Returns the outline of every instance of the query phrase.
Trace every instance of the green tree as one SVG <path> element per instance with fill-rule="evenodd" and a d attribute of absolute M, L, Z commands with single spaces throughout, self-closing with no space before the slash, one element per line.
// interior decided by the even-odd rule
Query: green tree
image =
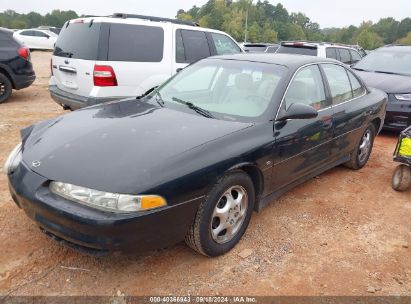
<path fill-rule="evenodd" d="M 260 40 L 264 42 L 273 43 L 278 41 L 277 33 L 274 29 L 272 25 L 268 22 L 266 22 L 263 27 L 262 30 L 261 34 L 261 38 Z"/>
<path fill-rule="evenodd" d="M 406 36 L 402 38 L 397 41 L 399 44 L 410 45 L 411 45 L 411 30 Z"/>
<path fill-rule="evenodd" d="M 379 22 L 372 26 L 373 31 L 383 38 L 384 43 L 388 44 L 394 42 L 397 38 L 399 25 L 400 23 L 393 18 L 391 17 L 387 17 L 389 18 L 383 18 L 379 20 Z"/>
<path fill-rule="evenodd" d="M 384 43 L 382 39 L 378 34 L 374 32 L 369 29 L 365 29 L 357 36 L 358 43 L 360 46 L 367 50 L 372 50 L 383 45 Z"/>

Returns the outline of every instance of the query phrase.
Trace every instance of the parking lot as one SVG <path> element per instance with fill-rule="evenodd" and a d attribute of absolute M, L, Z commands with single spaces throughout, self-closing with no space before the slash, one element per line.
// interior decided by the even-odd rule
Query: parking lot
<path fill-rule="evenodd" d="M 168 295 L 185 295 L 190 294 L 213 295 L 221 294 L 228 295 L 240 294 L 257 295 L 409 295 L 411 288 L 411 192 L 397 193 L 391 189 L 391 176 L 396 164 L 391 160 L 398 134 L 384 133 L 377 137 L 369 163 L 363 170 L 352 171 L 343 167 L 338 167 L 303 184 L 271 204 L 259 214 L 254 214 L 249 228 L 239 245 L 226 255 L 216 258 L 206 258 L 195 253 L 183 244 L 137 256 L 114 255 L 98 258 L 86 256 L 60 246 L 43 234 L 29 218 L 13 203 L 9 194 L 5 174 L 0 174 L 0 294 L 13 295 Z M 37 76 L 35 83 L 27 89 L 14 92 L 9 101 L 0 105 L 0 163 L 3 164 L 8 154 L 20 139 L 19 130 L 35 122 L 66 113 L 50 98 L 47 87 L 50 70 L 50 52 L 33 52 L 32 58 Z"/>

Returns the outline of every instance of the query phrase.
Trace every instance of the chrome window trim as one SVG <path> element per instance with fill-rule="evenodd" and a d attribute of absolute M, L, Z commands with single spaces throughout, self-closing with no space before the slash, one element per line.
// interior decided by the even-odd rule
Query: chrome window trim
<path fill-rule="evenodd" d="M 278 116 L 279 112 L 282 107 L 285 97 L 287 94 L 291 84 L 299 71 L 304 68 L 312 65 L 329 64 L 340 66 L 344 68 L 346 70 L 348 70 L 344 64 L 342 63 L 336 62 L 332 62 L 322 61 L 320 62 L 310 63 L 303 65 L 296 70 L 293 75 L 287 86 L 286 90 L 284 93 L 279 106 L 277 110 L 276 115 L 274 121 L 277 121 Z M 366 95 L 367 94 L 367 90 L 366 88 L 362 82 L 360 82 L 364 90 L 364 91 L 363 95 L 353 98 L 335 105 L 332 105 L 328 107 L 319 110 L 316 112 L 321 112 L 327 110 L 336 106 L 350 102 Z M 324 87 L 325 89 L 325 83 L 323 83 Z"/>

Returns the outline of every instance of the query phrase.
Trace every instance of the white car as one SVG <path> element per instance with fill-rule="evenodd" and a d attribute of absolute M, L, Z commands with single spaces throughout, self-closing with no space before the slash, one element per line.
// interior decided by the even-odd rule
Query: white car
<path fill-rule="evenodd" d="M 38 29 L 27 29 L 21 30 L 16 31 L 13 35 L 15 39 L 16 39 L 30 49 L 40 49 L 53 50 L 56 40 L 57 42 L 58 35 L 48 30 Z"/>
<path fill-rule="evenodd" d="M 117 99 L 140 96 L 157 87 L 189 64 L 209 56 L 216 55 L 241 53 L 242 50 L 235 40 L 225 33 L 220 31 L 199 27 L 193 22 L 138 15 L 115 14 L 109 17 L 88 17 L 68 21 L 61 29 L 52 58 L 52 74 L 49 84 L 49 90 L 52 98 L 64 108 L 73 110 L 83 107 Z"/>
<path fill-rule="evenodd" d="M 325 58 L 330 58 L 335 59 L 344 63 L 348 65 L 351 65 L 361 60 L 363 56 L 357 48 L 352 47 L 345 45 L 332 43 L 318 42 L 294 41 L 286 41 L 281 43 L 280 47 L 277 49 L 276 53 L 295 54 L 315 56 Z"/>

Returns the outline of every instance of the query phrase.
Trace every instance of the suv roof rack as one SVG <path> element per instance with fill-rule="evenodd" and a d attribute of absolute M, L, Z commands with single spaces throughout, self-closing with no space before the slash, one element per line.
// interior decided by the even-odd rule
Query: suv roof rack
<path fill-rule="evenodd" d="M 135 14 L 119 13 L 115 13 L 110 17 L 117 18 L 124 18 L 122 19 L 131 18 L 141 19 L 159 22 L 170 22 L 170 23 L 186 25 L 193 26 L 199 26 L 199 24 L 195 22 L 191 21 L 187 21 L 176 19 L 165 18 L 152 16 L 139 15 Z"/>

